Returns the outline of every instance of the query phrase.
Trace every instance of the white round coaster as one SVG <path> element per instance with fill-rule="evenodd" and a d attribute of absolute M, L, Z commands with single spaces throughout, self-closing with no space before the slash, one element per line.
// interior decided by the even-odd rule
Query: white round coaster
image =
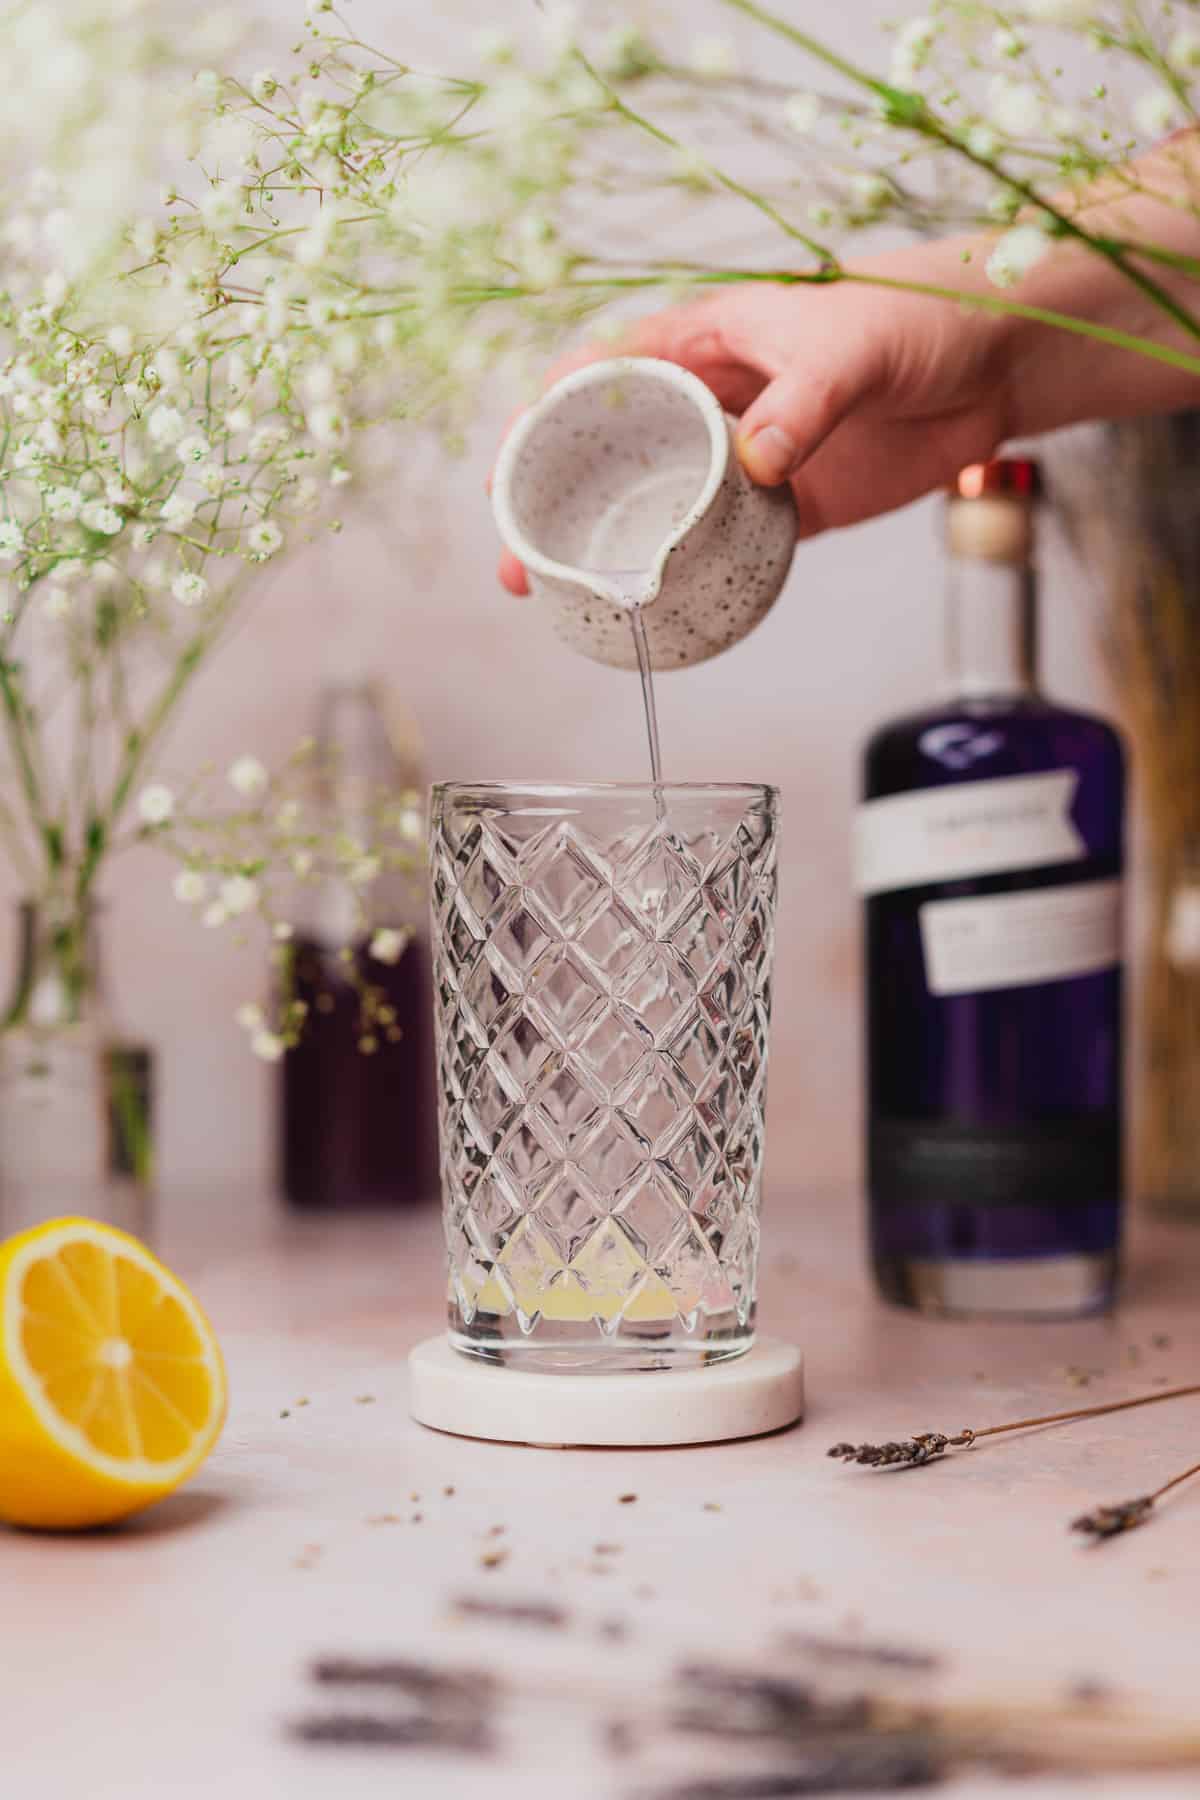
<path fill-rule="evenodd" d="M 539 1374 L 477 1360 L 454 1349 L 445 1336 L 421 1342 L 410 1354 L 410 1411 L 417 1422 L 452 1434 L 548 1447 L 587 1446 L 668 1446 L 733 1440 L 768 1433 L 796 1423 L 805 1410 L 803 1360 L 799 1349 L 774 1338 L 760 1338 L 748 1352 L 727 1362 L 690 1370 L 653 1373 L 629 1371 L 610 1374 Z"/>

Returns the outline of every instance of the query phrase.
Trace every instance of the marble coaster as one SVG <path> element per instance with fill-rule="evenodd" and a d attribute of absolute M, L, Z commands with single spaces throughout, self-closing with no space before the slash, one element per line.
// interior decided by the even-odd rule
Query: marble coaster
<path fill-rule="evenodd" d="M 410 1353 L 410 1411 L 417 1422 L 452 1434 L 545 1447 L 651 1447 L 726 1441 L 766 1434 L 797 1423 L 804 1411 L 803 1357 L 794 1345 L 763 1337 L 743 1356 L 708 1367 L 668 1373 L 540 1374 L 476 1360 L 455 1350 L 443 1335 L 423 1341 Z"/>

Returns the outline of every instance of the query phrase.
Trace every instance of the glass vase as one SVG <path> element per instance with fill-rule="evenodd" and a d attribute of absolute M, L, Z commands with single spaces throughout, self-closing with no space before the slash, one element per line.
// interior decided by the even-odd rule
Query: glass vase
<path fill-rule="evenodd" d="M 777 805 L 774 789 L 756 786 L 593 785 L 571 788 L 454 784 L 433 790 L 431 862 L 444 1216 L 448 1255 L 451 1344 L 464 1353 L 542 1373 L 696 1368 L 738 1355 L 753 1344 L 774 921 Z"/>
<path fill-rule="evenodd" d="M 145 1046 L 129 1042 L 114 1025 L 105 994 L 98 909 L 28 901 L 19 908 L 16 978 L 0 1036 L 0 1235 L 7 1236 L 64 1215 L 88 1216 L 148 1239 L 152 1223 L 152 1055 Z"/>

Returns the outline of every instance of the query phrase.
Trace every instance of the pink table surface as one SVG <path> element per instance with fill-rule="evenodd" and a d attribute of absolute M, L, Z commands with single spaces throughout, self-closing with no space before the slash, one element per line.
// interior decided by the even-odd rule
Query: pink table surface
<path fill-rule="evenodd" d="M 220 1792 L 223 1800 L 487 1793 L 490 1800 L 645 1793 L 640 1762 L 610 1759 L 573 1687 L 643 1695 L 682 1656 L 752 1656 L 792 1675 L 807 1671 L 777 1648 L 787 1631 L 897 1641 L 943 1653 L 945 1692 L 1021 1699 L 1085 1680 L 1111 1684 L 1184 1717 L 1195 1716 L 1200 1659 L 1200 1487 L 1183 1489 L 1148 1528 L 1091 1551 L 1065 1530 L 1082 1507 L 1139 1493 L 1200 1455 L 1200 1398 L 1000 1440 L 900 1476 L 840 1467 L 823 1454 L 830 1442 L 989 1423 L 1200 1379 L 1200 1229 L 1154 1226 L 1137 1231 L 1126 1298 L 1115 1318 L 1056 1326 L 939 1324 L 882 1307 L 868 1292 L 852 1196 L 773 1198 L 763 1282 L 763 1326 L 805 1347 L 811 1406 L 801 1429 L 752 1443 L 667 1451 L 542 1451 L 453 1439 L 415 1426 L 405 1412 L 405 1350 L 439 1326 L 439 1243 L 434 1217 L 287 1225 L 264 1198 L 203 1197 L 175 1211 L 165 1250 L 206 1302 L 226 1348 L 234 1399 L 225 1439 L 190 1489 L 122 1529 L 68 1540 L 0 1534 L 2 1791 L 16 1800 L 123 1800 Z M 496 1760 L 296 1746 L 284 1728 L 315 1699 L 305 1669 L 322 1652 L 411 1654 L 562 1687 L 558 1701 L 513 1700 Z M 562 1602 L 571 1620 L 552 1635 L 463 1620 L 453 1603 L 462 1594 Z M 1088 1791 L 1122 1796 L 1196 1794 L 1198 1775 L 1104 1778 Z M 977 1774 L 942 1792 L 1043 1797 L 1080 1790 L 1045 1777 L 1009 1787 Z M 509 1551 L 502 1567 L 480 1566 L 497 1544 Z"/>

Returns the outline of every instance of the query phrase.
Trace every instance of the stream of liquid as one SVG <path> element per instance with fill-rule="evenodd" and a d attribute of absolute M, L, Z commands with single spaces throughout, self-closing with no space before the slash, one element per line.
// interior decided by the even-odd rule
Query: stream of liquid
<path fill-rule="evenodd" d="M 611 588 L 620 593 L 622 604 L 628 609 L 634 646 L 641 682 L 651 770 L 651 781 L 656 788 L 662 786 L 663 776 L 652 667 L 642 608 L 649 597 L 649 575 L 645 570 L 596 571 Z"/>

